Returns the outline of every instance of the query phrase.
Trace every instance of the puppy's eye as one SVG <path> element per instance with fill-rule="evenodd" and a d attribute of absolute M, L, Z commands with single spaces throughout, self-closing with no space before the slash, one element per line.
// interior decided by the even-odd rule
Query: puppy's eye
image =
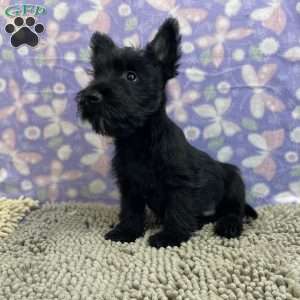
<path fill-rule="evenodd" d="M 137 80 L 137 76 L 135 72 L 131 71 L 128 71 L 126 75 L 126 79 L 129 81 L 135 81 Z"/>

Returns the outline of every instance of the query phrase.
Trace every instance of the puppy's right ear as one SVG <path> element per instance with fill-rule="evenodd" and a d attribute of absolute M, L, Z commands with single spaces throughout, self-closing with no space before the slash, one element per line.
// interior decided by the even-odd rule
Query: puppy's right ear
<path fill-rule="evenodd" d="M 90 47 L 92 51 L 92 64 L 95 60 L 97 56 L 98 57 L 100 55 L 104 55 L 111 52 L 113 48 L 115 48 L 116 47 L 114 43 L 111 38 L 107 35 L 96 31 L 93 34 L 90 41 Z"/>

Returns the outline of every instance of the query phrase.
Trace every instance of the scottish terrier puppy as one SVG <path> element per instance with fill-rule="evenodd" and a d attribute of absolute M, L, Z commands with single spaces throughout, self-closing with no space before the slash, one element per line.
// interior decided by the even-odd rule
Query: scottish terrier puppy
<path fill-rule="evenodd" d="M 120 48 L 107 35 L 95 32 L 91 39 L 93 78 L 88 87 L 79 92 L 77 96 L 78 110 L 82 119 L 89 121 L 96 133 L 113 137 L 115 145 L 115 155 L 112 162 L 113 168 L 121 194 L 121 209 L 118 224 L 104 238 L 114 241 L 131 242 L 144 234 L 145 210 L 147 205 L 162 221 L 163 229 L 149 239 L 150 245 L 156 247 L 177 246 L 191 237 L 192 233 L 208 222 L 215 222 L 215 232 L 222 237 L 233 238 L 240 236 L 243 226 L 243 218 L 248 216 L 254 218 L 258 217 L 255 210 L 245 203 L 245 186 L 236 166 L 216 161 L 207 154 L 195 148 L 188 143 L 182 131 L 166 114 L 166 100 L 165 88 L 167 81 L 177 75 L 178 62 L 181 54 L 179 28 L 177 20 L 170 17 L 162 24 L 153 40 L 143 49 L 135 49 L 130 47 Z"/>

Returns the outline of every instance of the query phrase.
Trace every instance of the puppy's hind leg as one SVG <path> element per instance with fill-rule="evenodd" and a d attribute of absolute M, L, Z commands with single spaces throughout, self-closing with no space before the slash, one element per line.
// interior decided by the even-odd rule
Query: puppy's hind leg
<path fill-rule="evenodd" d="M 225 188 L 224 196 L 222 200 L 218 205 L 216 209 L 216 215 L 217 219 L 215 228 L 215 232 L 220 236 L 228 238 L 235 238 L 240 236 L 242 232 L 243 228 L 243 220 L 245 213 L 245 186 L 243 181 L 239 173 L 238 168 L 230 164 L 225 164 L 221 163 L 222 167 L 223 167 L 225 172 L 224 176 Z"/>

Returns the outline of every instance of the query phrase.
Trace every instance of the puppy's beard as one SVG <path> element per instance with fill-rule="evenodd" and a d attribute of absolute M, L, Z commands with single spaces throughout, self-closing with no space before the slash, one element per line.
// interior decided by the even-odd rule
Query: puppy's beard
<path fill-rule="evenodd" d="M 107 135 L 107 130 L 105 128 L 105 122 L 103 118 L 96 118 L 98 119 L 93 119 L 91 122 L 91 124 L 96 133 L 103 135 Z"/>

